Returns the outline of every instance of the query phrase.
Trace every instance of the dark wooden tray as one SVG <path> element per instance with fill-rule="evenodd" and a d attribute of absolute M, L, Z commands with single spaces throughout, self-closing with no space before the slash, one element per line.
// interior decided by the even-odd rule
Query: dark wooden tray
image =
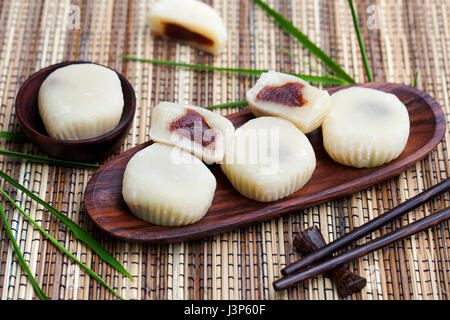
<path fill-rule="evenodd" d="M 316 154 L 317 166 L 311 179 L 302 189 L 288 197 L 275 202 L 263 203 L 245 198 L 234 189 L 225 176 L 218 165 L 209 166 L 217 180 L 217 186 L 212 206 L 204 217 L 195 224 L 178 227 L 167 227 L 154 225 L 135 217 L 129 210 L 121 195 L 123 173 L 129 159 L 138 151 L 152 143 L 148 142 L 126 151 L 98 169 L 88 183 L 85 191 L 84 202 L 87 212 L 97 226 L 104 231 L 121 239 L 134 242 L 163 243 L 197 239 L 265 220 L 357 191 L 385 180 L 398 174 L 428 154 L 439 142 L 445 134 L 446 122 L 441 106 L 425 92 L 401 84 L 383 83 L 366 83 L 357 86 L 376 88 L 383 91 L 393 93 L 407 106 L 411 123 L 409 141 L 400 157 L 386 165 L 370 169 L 359 169 L 343 166 L 333 161 L 326 153 L 322 145 L 322 137 L 320 128 L 308 135 Z M 237 128 L 254 117 L 249 110 L 246 110 L 227 116 Z M 349 86 L 328 89 L 332 93 Z"/>

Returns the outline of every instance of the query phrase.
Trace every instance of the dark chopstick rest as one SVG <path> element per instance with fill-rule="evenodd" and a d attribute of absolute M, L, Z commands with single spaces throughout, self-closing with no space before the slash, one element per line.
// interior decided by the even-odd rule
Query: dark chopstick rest
<path fill-rule="evenodd" d="M 436 225 L 450 219 L 450 207 L 418 220 L 398 230 L 393 231 L 373 240 L 335 257 L 320 264 L 296 272 L 274 282 L 273 285 L 275 290 L 281 290 L 291 286 L 301 281 L 303 281 L 329 271 L 339 266 L 343 265 L 369 253 L 379 249 L 392 243 Z"/>
<path fill-rule="evenodd" d="M 327 257 L 337 251 L 344 248 L 348 245 L 378 229 L 402 215 L 414 209 L 438 194 L 447 190 L 450 188 L 450 179 L 447 179 L 410 199 L 400 204 L 400 205 L 370 221 L 339 238 L 317 251 L 289 265 L 280 271 L 284 275 L 288 275 L 296 272 L 308 266 L 315 265 L 319 261 Z"/>
<path fill-rule="evenodd" d="M 336 267 L 338 268 L 330 270 L 328 274 L 336 286 L 338 292 L 341 297 L 344 297 L 360 291 L 366 284 L 366 279 L 352 272 L 343 266 Z M 300 251 L 301 253 L 306 255 L 314 252 L 326 245 L 326 243 L 321 232 L 316 226 L 312 226 L 295 236 L 293 243 L 296 249 Z"/>

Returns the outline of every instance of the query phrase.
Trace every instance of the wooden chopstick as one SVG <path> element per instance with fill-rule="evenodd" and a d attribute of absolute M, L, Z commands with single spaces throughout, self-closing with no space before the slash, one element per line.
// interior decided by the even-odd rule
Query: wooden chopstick
<path fill-rule="evenodd" d="M 365 236 L 378 229 L 382 226 L 390 222 L 401 215 L 414 209 L 438 194 L 447 190 L 450 188 L 450 178 L 440 183 L 404 202 L 398 206 L 357 228 L 323 247 L 317 251 L 306 256 L 282 269 L 281 272 L 283 275 L 287 275 L 295 273 L 309 266 L 316 264 L 320 261 L 353 242 Z"/>
<path fill-rule="evenodd" d="M 450 219 L 450 207 L 421 219 L 402 228 L 391 232 L 383 236 L 366 243 L 320 264 L 299 271 L 295 273 L 290 274 L 283 278 L 274 282 L 273 285 L 276 291 L 281 290 L 291 286 L 297 283 L 331 270 L 337 267 L 350 262 L 373 251 L 377 250 L 396 241 L 419 232 Z"/>

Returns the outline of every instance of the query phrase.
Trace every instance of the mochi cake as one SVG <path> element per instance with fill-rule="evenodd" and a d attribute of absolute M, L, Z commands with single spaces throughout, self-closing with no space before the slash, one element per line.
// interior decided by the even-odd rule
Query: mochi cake
<path fill-rule="evenodd" d="M 91 138 L 103 135 L 112 130 L 119 124 L 123 110 L 124 102 L 121 83 L 117 73 L 110 69 L 96 64 L 88 63 L 74 64 L 56 69 L 43 81 L 38 94 L 38 104 L 39 112 L 48 135 L 54 138 L 64 140 L 78 140 Z"/>
<path fill-rule="evenodd" d="M 244 196 L 262 202 L 274 201 L 286 197 L 302 188 L 312 176 L 316 163 L 314 151 L 307 137 L 295 126 L 285 119 L 273 117 L 260 117 L 249 121 L 235 131 L 235 135 L 228 144 L 221 168 L 235 189 Z"/>
<path fill-rule="evenodd" d="M 149 18 L 151 33 L 156 36 L 161 36 L 177 40 L 188 44 L 210 53 L 217 54 L 222 50 L 226 43 L 227 37 L 227 33 L 225 25 L 219 13 L 206 3 L 196 0 L 159 0 L 152 6 Z"/>
<path fill-rule="evenodd" d="M 158 143 L 154 143 L 135 154 L 129 161 L 124 172 L 122 194 L 127 205 L 134 215 L 141 219 L 157 225 L 172 226 L 179 226 L 193 223 L 201 219 L 206 213 L 211 205 L 216 187 L 216 179 L 204 163 L 194 156 L 178 148 Z"/>
<path fill-rule="evenodd" d="M 390 162 L 401 154 L 408 140 L 410 125 L 408 112 L 406 106 L 393 94 L 369 88 L 352 87 L 338 91 L 332 95 L 331 111 L 326 117 L 322 126 L 324 148 L 333 160 L 341 164 L 358 168 L 365 167 L 375 167 Z"/>
<path fill-rule="evenodd" d="M 248 91 L 246 95 L 249 106 L 252 112 L 256 117 L 263 116 L 273 116 L 283 118 L 291 122 L 299 128 L 303 133 L 307 134 L 320 126 L 324 118 L 330 110 L 330 97 L 327 91 L 312 86 L 301 78 L 291 75 L 274 71 L 270 71 L 262 74 L 254 86 Z"/>
<path fill-rule="evenodd" d="M 218 114 L 207 109 L 195 106 L 178 104 L 167 102 L 161 102 L 153 108 L 151 116 L 150 138 L 154 141 L 168 144 L 176 146 L 193 154 L 208 164 L 222 161 L 224 155 L 227 142 L 234 133 L 234 126 L 229 120 Z"/>

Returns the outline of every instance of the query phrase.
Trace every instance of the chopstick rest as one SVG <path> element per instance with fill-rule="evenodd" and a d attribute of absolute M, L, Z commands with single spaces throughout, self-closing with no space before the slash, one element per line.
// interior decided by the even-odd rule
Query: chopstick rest
<path fill-rule="evenodd" d="M 328 274 L 336 286 L 338 292 L 341 297 L 344 297 L 360 291 L 366 284 L 366 279 L 352 272 L 343 266 L 338 266 L 338 267 L 329 271 Z M 293 243 L 297 250 L 306 255 L 316 251 L 327 244 L 317 226 L 312 226 L 295 236 Z"/>
<path fill-rule="evenodd" d="M 358 246 L 349 251 L 318 264 L 308 268 L 300 270 L 276 281 L 273 284 L 274 289 L 278 291 L 289 287 L 297 283 L 311 278 L 334 269 L 338 266 L 343 265 L 392 243 L 436 225 L 450 219 L 450 207 L 418 220 L 398 230 L 393 231 L 360 246 Z"/>

